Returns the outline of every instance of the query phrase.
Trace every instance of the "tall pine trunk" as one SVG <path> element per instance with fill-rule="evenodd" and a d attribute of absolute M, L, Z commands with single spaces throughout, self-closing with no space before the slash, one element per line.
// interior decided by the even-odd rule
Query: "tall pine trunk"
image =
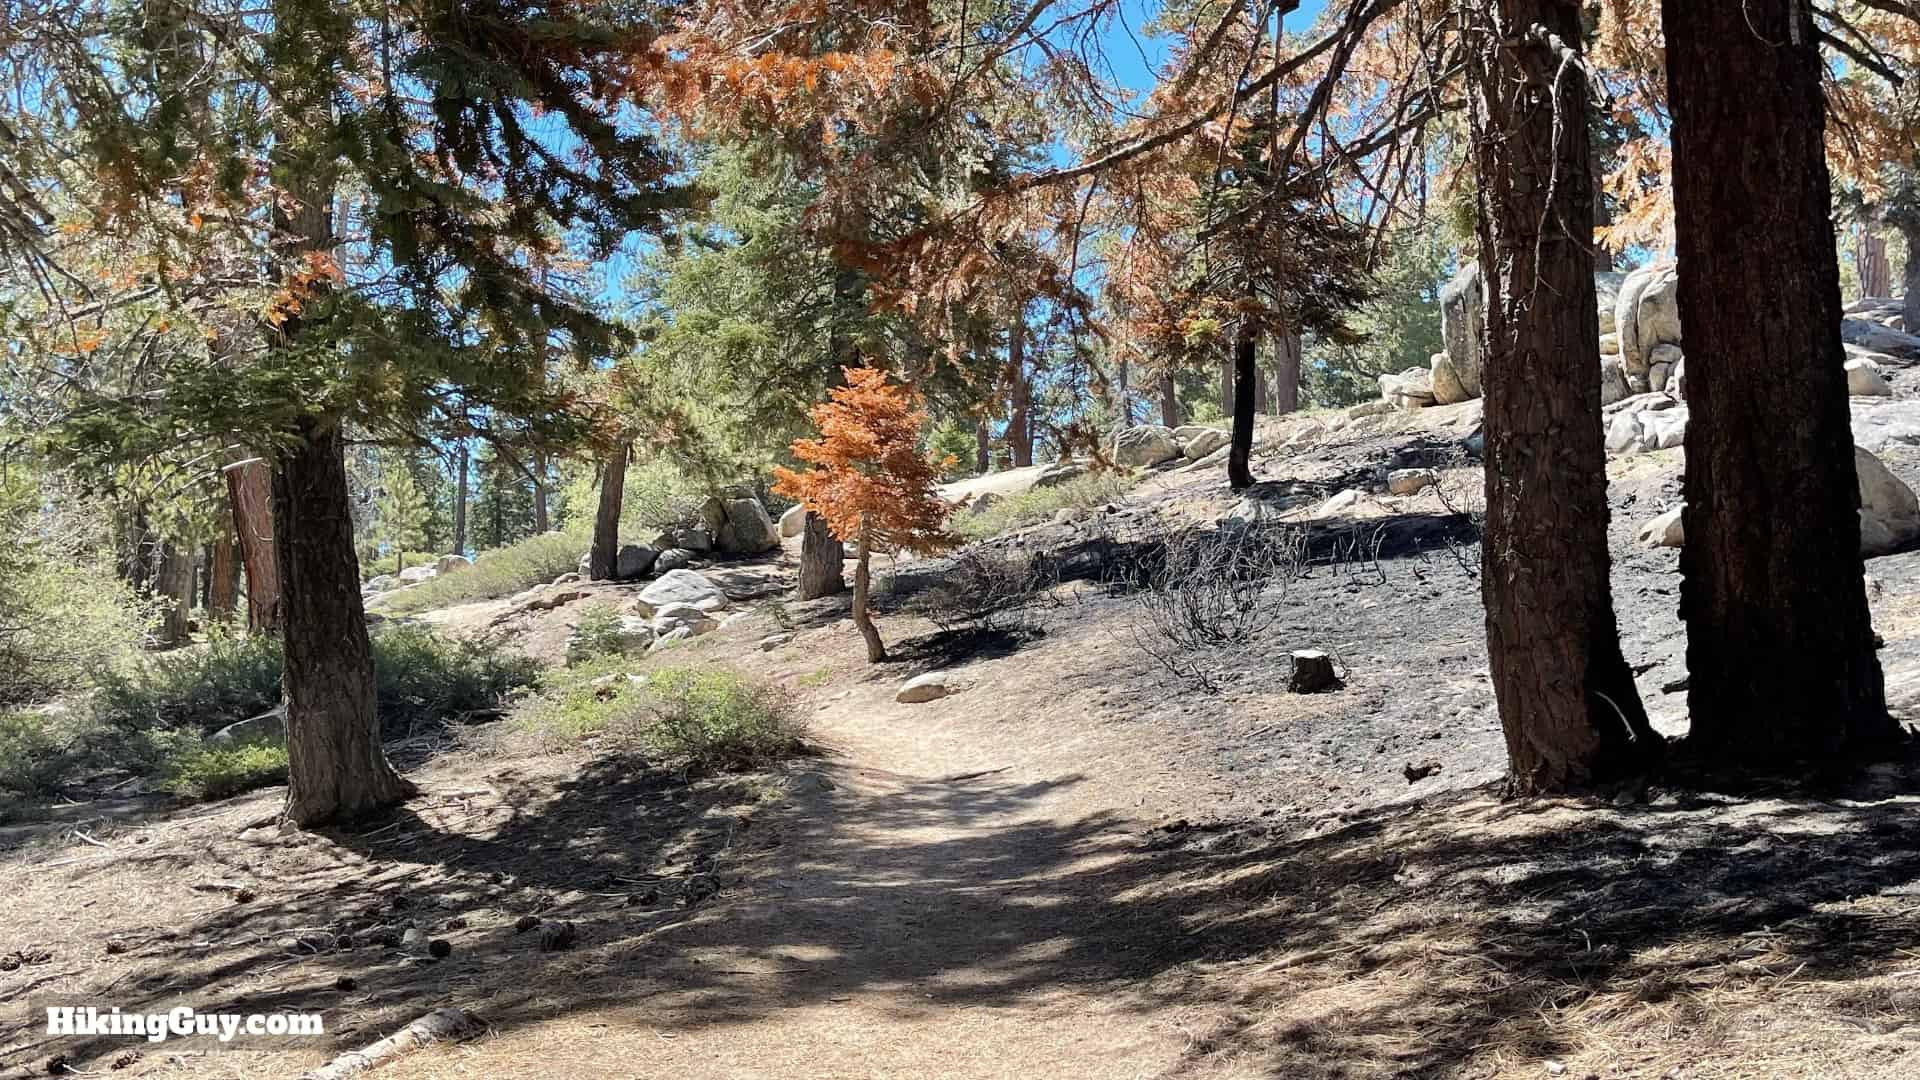
<path fill-rule="evenodd" d="M 1492 681 L 1509 753 L 1509 790 L 1517 795 L 1590 789 L 1638 772 L 1663 746 L 1646 717 L 1620 646 L 1610 593 L 1597 315 L 1593 303 L 1593 190 L 1588 158 L 1587 89 L 1577 69 L 1563 72 L 1560 59 L 1527 28 L 1542 27 L 1570 44 L 1581 41 L 1580 9 L 1572 0 L 1486 0 L 1480 11 L 1515 31 L 1503 35 L 1484 17 L 1467 49 L 1478 184 L 1480 262 L 1490 284 L 1485 333 L 1486 518 L 1482 577 Z"/>
<path fill-rule="evenodd" d="M 549 505 L 548 465 L 545 453 L 534 451 L 531 455 L 533 466 L 533 500 L 534 534 L 543 535 L 550 530 Z"/>
<path fill-rule="evenodd" d="M 832 531 L 824 517 L 810 511 L 805 516 L 800 565 L 797 588 L 800 600 L 814 599 L 843 592 L 847 587 L 844 576 L 844 543 Z"/>
<path fill-rule="evenodd" d="M 871 616 L 870 606 L 871 575 L 870 570 L 871 544 L 868 532 L 863 525 L 856 542 L 857 559 L 853 592 L 851 617 L 865 640 L 869 663 L 878 663 L 886 659 L 886 649 Z"/>
<path fill-rule="evenodd" d="M 602 466 L 602 476 L 589 559 L 591 580 L 612 580 L 616 577 L 619 542 L 619 527 L 624 497 L 624 484 L 630 447 L 623 445 L 604 459 Z"/>
<path fill-rule="evenodd" d="M 275 546 L 285 583 L 282 617 L 284 652 L 283 694 L 286 710 L 289 781 L 284 818 L 299 827 L 349 820 L 410 797 L 416 789 L 392 769 L 381 748 L 373 664 L 362 603 L 339 421 L 308 415 L 294 421 L 291 443 L 278 450 L 272 484 Z"/>
<path fill-rule="evenodd" d="M 1283 416 L 1296 411 L 1300 408 L 1299 394 L 1301 381 L 1302 343 L 1299 333 L 1292 331 L 1275 333 L 1273 341 L 1275 377 L 1272 413 Z"/>
<path fill-rule="evenodd" d="M 169 541 L 161 546 L 158 571 L 154 584 L 155 592 L 167 600 L 161 611 L 161 624 L 157 636 L 162 643 L 169 645 L 183 644 L 188 640 L 191 607 L 194 588 L 194 557 L 192 548 L 182 543 Z"/>
<path fill-rule="evenodd" d="M 1235 339 L 1231 360 L 1233 376 L 1232 420 L 1228 461 L 1229 484 L 1235 491 L 1249 487 L 1255 482 L 1250 467 L 1257 396 L 1255 386 L 1259 377 L 1256 359 L 1258 332 L 1250 319 L 1243 319 Z"/>
<path fill-rule="evenodd" d="M 1909 220 L 1902 219 L 1899 228 L 1907 249 L 1907 253 L 1902 273 L 1903 327 L 1908 333 L 1920 334 L 1920 219 Z"/>
<path fill-rule="evenodd" d="M 1794 0 L 1749 0 L 1740 4 L 1666 0 L 1663 11 L 1672 112 L 1673 177 L 1681 316 L 1689 358 L 1681 612 L 1688 631 L 1690 747 L 1714 758 L 1770 763 L 1872 748 L 1898 736 L 1887 710 L 1862 576 L 1858 493 L 1840 327 L 1842 312 L 1824 137 L 1823 67 L 1809 7 Z"/>
<path fill-rule="evenodd" d="M 989 427 L 986 418 L 976 421 L 975 433 L 976 445 L 975 470 L 978 475 L 986 475 L 991 469 L 991 440 Z"/>
<path fill-rule="evenodd" d="M 461 437 L 456 444 L 456 475 L 453 511 L 453 535 L 452 552 L 465 555 L 467 540 L 467 518 L 469 475 L 469 451 L 466 439 Z"/>
<path fill-rule="evenodd" d="M 223 622 L 231 621 L 237 610 L 240 570 L 236 540 L 232 530 L 229 526 L 217 536 L 211 548 L 208 573 L 207 606 L 209 618 Z"/>
<path fill-rule="evenodd" d="M 1159 376 L 1158 384 L 1160 405 L 1161 423 L 1168 427 L 1178 427 L 1182 425 L 1182 415 L 1175 381 L 1170 371 Z"/>
<path fill-rule="evenodd" d="M 282 601 L 281 582 L 272 513 L 272 468 L 264 459 L 254 458 L 224 468 L 234 529 L 244 571 L 248 629 L 254 633 L 273 633 L 279 630 Z"/>
<path fill-rule="evenodd" d="M 1009 417 L 1006 439 L 1014 468 L 1033 465 L 1033 439 L 1030 414 L 1031 400 L 1031 384 L 1025 361 L 1025 309 L 1022 305 L 1016 308 L 1009 331 L 1007 376 L 1009 387 Z"/>

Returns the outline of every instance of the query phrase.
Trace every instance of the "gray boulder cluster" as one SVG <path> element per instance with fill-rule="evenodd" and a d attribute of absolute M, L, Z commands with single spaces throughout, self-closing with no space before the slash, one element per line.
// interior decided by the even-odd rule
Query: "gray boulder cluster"
<path fill-rule="evenodd" d="M 1113 452 L 1116 464 L 1133 467 L 1153 467 L 1178 459 L 1198 461 L 1224 450 L 1230 439 L 1229 431 L 1210 426 L 1190 425 L 1173 428 L 1156 424 L 1146 424 L 1120 430 L 1114 435 Z"/>
<path fill-rule="evenodd" d="M 1649 265 L 1624 274 L 1602 272 L 1595 275 L 1595 301 L 1598 320 L 1603 406 L 1646 393 L 1664 393 L 1681 400 L 1685 397 L 1685 357 L 1679 311 L 1677 266 L 1669 262 Z M 1485 324 L 1486 291 L 1477 264 L 1470 264 L 1443 287 L 1441 294 L 1444 352 L 1432 355 L 1428 366 L 1380 376 L 1381 399 L 1389 407 L 1405 409 L 1454 404 L 1482 396 L 1484 370 L 1481 340 Z M 1891 396 L 1885 369 L 1920 361 L 1920 338 L 1905 332 L 1899 301 L 1869 297 L 1848 307 L 1842 325 L 1849 393 L 1855 396 Z"/>
<path fill-rule="evenodd" d="M 706 499 L 695 518 L 670 526 L 648 544 L 623 544 L 616 554 L 615 579 L 634 580 L 686 568 L 696 560 L 712 555 L 737 556 L 756 555 L 779 547 L 786 516 L 777 527 L 762 503 L 748 492 L 739 489 Z M 583 577 L 590 573 L 590 553 L 580 556 L 579 571 Z"/>
<path fill-rule="evenodd" d="M 724 591 L 705 575 L 686 569 L 674 569 L 666 572 L 640 592 L 627 611 L 621 613 L 615 636 L 618 651 L 627 655 L 656 651 L 686 640 L 712 632 L 724 625 L 718 614 L 733 606 Z M 584 644 L 577 630 L 568 643 L 568 656 L 572 658 L 584 652 Z"/>
<path fill-rule="evenodd" d="M 404 569 L 398 575 L 382 574 L 370 579 L 362 585 L 363 598 L 408 587 L 470 567 L 472 561 L 461 555 L 449 554 L 440 557 L 433 563 Z"/>
<path fill-rule="evenodd" d="M 1860 552 L 1864 557 L 1890 554 L 1920 536 L 1920 498 L 1870 451 L 1855 446 L 1855 462 L 1860 498 Z M 1639 541 L 1649 547 L 1683 547 L 1685 542 L 1683 502 L 1647 522 L 1637 533 Z"/>

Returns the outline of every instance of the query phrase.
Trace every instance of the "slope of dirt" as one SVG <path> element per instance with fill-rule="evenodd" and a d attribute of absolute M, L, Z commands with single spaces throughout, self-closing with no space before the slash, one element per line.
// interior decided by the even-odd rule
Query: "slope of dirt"
<path fill-rule="evenodd" d="M 57 1053 L 81 1070 L 111 1072 L 129 1045 L 46 1038 L 30 1009 L 55 993 L 133 1008 L 319 1009 L 331 1026 L 318 1042 L 210 1052 L 195 1044 L 133 1047 L 122 1076 L 292 1076 L 445 1004 L 470 1008 L 491 1025 L 483 1039 L 413 1053 L 377 1074 L 398 1077 L 690 1076 L 1902 1077 L 1920 1074 L 1920 850 L 1912 829 L 1920 765 L 1905 759 L 1847 777 L 1724 795 L 1630 787 L 1613 802 L 1506 804 L 1496 796 L 1504 749 L 1488 688 L 1471 523 L 1478 465 L 1455 451 L 1477 416 L 1465 406 L 1329 428 L 1325 417 L 1286 421 L 1263 431 L 1262 479 L 1300 495 L 1286 519 L 1313 526 L 1319 557 L 1258 637 L 1215 658 L 1217 689 L 1184 683 L 1139 646 L 1137 595 L 1098 580 L 1129 552 L 1236 504 L 1216 474 L 1166 470 L 1109 510 L 1028 530 L 1001 545 L 1046 554 L 1070 572 L 1037 624 L 991 635 L 941 635 L 909 609 L 947 564 L 901 562 L 880 605 L 897 661 L 868 666 L 839 598 L 799 605 L 775 597 L 791 557 L 721 573 L 747 619 L 631 667 L 730 665 L 788 686 L 810 717 L 821 755 L 774 774 L 687 779 L 612 738 L 533 753 L 501 723 L 438 746 L 397 748 L 425 794 L 389 819 L 346 832 L 299 836 L 239 828 L 273 806 L 275 791 L 203 807 L 73 808 L 5 853 L 4 948 L 47 955 L 0 975 L 0 1075 L 42 1074 Z M 1684 675 L 1675 552 L 1635 548 L 1632 531 L 1678 495 L 1677 450 L 1613 463 L 1615 590 L 1628 657 L 1664 730 L 1684 729 L 1684 696 L 1660 689 Z M 1920 693 L 1920 553 L 1870 561 L 1891 697 L 1904 710 Z M 430 616 L 458 632 L 500 632 L 551 658 L 585 603 L 624 603 L 633 586 L 601 586 L 558 611 L 495 623 L 499 607 L 476 604 Z M 1311 518 L 1319 499 L 1411 464 L 1440 469 L 1441 492 L 1381 496 L 1332 519 Z M 1337 652 L 1346 684 L 1328 695 L 1287 694 L 1287 649 Z M 915 706 L 893 700 L 901 681 L 942 668 L 959 692 Z M 576 926 L 572 949 L 544 952 L 525 915 Z M 392 941 L 411 924 L 451 943 L 439 962 Z"/>

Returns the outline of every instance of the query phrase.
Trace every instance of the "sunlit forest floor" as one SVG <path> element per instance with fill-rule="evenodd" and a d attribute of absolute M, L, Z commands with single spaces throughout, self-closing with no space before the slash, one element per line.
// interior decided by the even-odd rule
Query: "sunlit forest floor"
<path fill-rule="evenodd" d="M 816 754 L 773 771 L 690 779 L 611 734 L 573 740 L 531 737 L 512 717 L 394 746 L 425 794 L 388 819 L 318 836 L 246 827 L 275 808 L 279 790 L 194 807 L 130 798 L 41 807 L 0 834 L 13 904 L 0 914 L 3 948 L 34 959 L 0 975 L 0 1075 L 44 1074 L 55 1056 L 75 1070 L 135 1076 L 294 1076 L 445 1005 L 469 1008 L 490 1026 L 483 1038 L 417 1051 L 379 1069 L 392 1077 L 645 1076 L 1908 1077 L 1920 1072 L 1920 760 L 1720 792 L 1652 780 L 1599 801 L 1505 802 L 1498 791 L 1504 751 L 1488 688 L 1471 523 L 1479 468 L 1457 452 L 1477 405 L 1376 418 L 1279 448 L 1321 417 L 1290 420 L 1263 430 L 1262 480 L 1323 496 L 1363 483 L 1384 465 L 1439 468 L 1440 487 L 1314 522 L 1334 553 L 1290 587 L 1282 613 L 1203 690 L 1175 677 L 1137 646 L 1137 602 L 1097 573 L 1136 544 L 1233 506 L 1217 471 L 1162 472 L 1112 508 L 1026 529 L 1007 543 L 1057 555 L 1068 579 L 1033 624 L 993 633 L 943 633 L 911 612 L 911 596 L 942 563 L 896 566 L 881 617 L 897 660 L 868 666 L 840 600 L 775 604 L 794 555 L 716 575 L 752 617 L 629 667 L 729 665 L 787 686 L 808 718 Z M 1679 450 L 1614 462 L 1615 590 L 1627 653 L 1662 731 L 1684 732 L 1683 655 L 1675 551 L 1636 547 L 1632 533 L 1678 493 Z M 248 1051 L 47 1039 L 29 1010 L 56 995 L 212 1011 L 321 1011 L 325 1038 Z M 1920 685 L 1920 551 L 1868 562 L 1891 699 L 1904 714 Z M 1336 652 L 1346 685 L 1321 696 L 1286 693 L 1287 649 Z M 557 662 L 579 604 L 503 623 L 529 651 Z M 902 681 L 939 667 L 959 692 L 921 705 L 894 700 Z M 482 632 L 507 611 L 495 601 L 428 615 L 453 631 Z M 403 947 L 409 925 L 450 943 L 444 960 Z M 543 949 L 542 927 L 573 924 L 572 948 Z M 1897 447 L 1882 456 L 1910 484 L 1920 477 Z"/>

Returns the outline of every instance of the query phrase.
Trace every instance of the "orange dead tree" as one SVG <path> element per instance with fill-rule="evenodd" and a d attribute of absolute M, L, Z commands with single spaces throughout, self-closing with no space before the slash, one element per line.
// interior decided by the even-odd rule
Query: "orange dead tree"
<path fill-rule="evenodd" d="M 956 540 L 943 529 L 949 506 L 934 493 L 938 473 L 917 444 L 926 418 L 916 394 L 906 387 L 890 384 L 886 372 L 870 367 L 844 368 L 845 386 L 831 390 L 831 400 L 815 406 L 811 412 L 821 437 L 796 441 L 792 448 L 796 459 L 813 467 L 805 471 L 776 468 L 776 492 L 794 498 L 825 518 L 836 537 L 855 546 L 857 558 L 851 615 L 865 639 L 870 663 L 886 659 L 885 648 L 869 612 L 870 554 L 876 547 L 929 554 L 950 547 Z"/>

